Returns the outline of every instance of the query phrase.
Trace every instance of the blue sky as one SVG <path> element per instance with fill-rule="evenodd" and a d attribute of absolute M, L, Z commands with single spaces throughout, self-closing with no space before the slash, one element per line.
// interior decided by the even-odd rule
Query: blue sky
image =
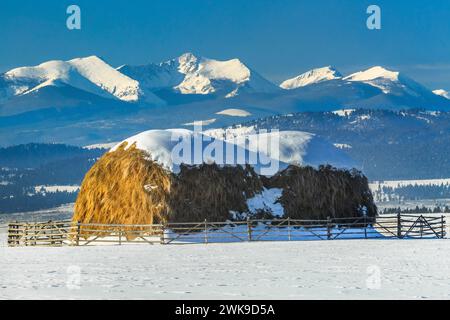
<path fill-rule="evenodd" d="M 334 65 L 344 74 L 374 65 L 381 65 L 400 70 L 433 89 L 440 87 L 450 89 L 450 0 L 386 0 L 317 0 L 313 1 L 285 0 L 134 0 L 123 1 L 105 0 L 38 1 L 28 0 L 2 0 L 0 4 L 0 72 L 22 65 L 33 65 L 51 59 L 67 59 L 95 54 L 100 56 L 113 65 L 159 62 L 189 51 L 203 56 L 220 59 L 238 57 L 265 76 L 276 82 L 315 67 Z M 69 31 L 66 27 L 66 7 L 71 4 L 80 5 L 82 12 L 82 31 Z M 382 30 L 372 32 L 366 28 L 366 8 L 371 4 L 378 4 L 382 10 Z"/>

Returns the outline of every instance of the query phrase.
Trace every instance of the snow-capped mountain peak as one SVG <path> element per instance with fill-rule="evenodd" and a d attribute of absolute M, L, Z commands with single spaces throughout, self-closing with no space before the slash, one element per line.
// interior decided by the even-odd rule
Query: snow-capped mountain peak
<path fill-rule="evenodd" d="M 376 66 L 363 71 L 357 72 L 348 76 L 344 78 L 344 80 L 353 81 L 368 81 L 377 79 L 382 78 L 387 79 L 393 81 L 398 81 L 399 79 L 399 72 L 391 71 L 380 66 Z"/>
<path fill-rule="evenodd" d="M 363 71 L 357 72 L 346 77 L 343 80 L 354 82 L 362 82 L 380 89 L 385 94 L 391 94 L 399 96 L 406 94 L 417 97 L 421 95 L 430 93 L 430 91 L 413 80 L 396 71 L 392 71 L 380 66 L 375 66 Z"/>
<path fill-rule="evenodd" d="M 291 79 L 289 79 L 281 83 L 280 87 L 288 90 L 297 88 L 302 87 L 313 84 L 331 80 L 340 79 L 342 78 L 342 75 L 334 68 L 330 66 L 325 67 L 313 69 Z"/>
<path fill-rule="evenodd" d="M 188 94 L 206 94 L 213 93 L 221 89 L 219 85 L 212 82 L 217 81 L 226 81 L 238 85 L 250 81 L 251 71 L 246 66 L 237 59 L 225 61 L 203 58 L 198 59 L 192 55 L 185 55 L 180 58 L 180 64 L 179 71 L 186 74 L 186 76 L 183 81 L 176 87 L 181 93 Z M 231 90 L 233 91 L 227 93 L 227 96 L 231 94 L 235 89 Z"/>
<path fill-rule="evenodd" d="M 159 103 L 162 101 L 150 92 L 145 92 L 140 89 L 139 82 L 121 73 L 96 56 L 90 56 L 83 58 L 78 58 L 67 61 L 54 60 L 46 62 L 36 66 L 16 68 L 7 72 L 3 75 L 4 80 L 11 89 L 9 91 L 11 96 L 31 93 L 41 89 L 47 86 L 58 84 L 64 84 L 107 98 L 116 98 L 128 102 L 136 102 L 142 98 L 146 101 L 152 103 Z"/>
<path fill-rule="evenodd" d="M 434 90 L 433 93 L 439 96 L 441 96 L 447 99 L 450 99 L 450 93 L 447 91 L 443 89 L 436 89 L 438 90 Z"/>
<path fill-rule="evenodd" d="M 145 85 L 151 90 L 169 89 L 182 94 L 214 94 L 225 97 L 231 97 L 239 94 L 243 92 L 276 92 L 278 88 L 249 68 L 238 59 L 224 60 L 224 61 L 195 56 L 193 53 L 185 53 L 179 57 L 159 64 L 151 64 L 143 66 L 124 66 L 118 69 L 121 72 Z"/>
<path fill-rule="evenodd" d="M 178 61 L 178 69 L 180 73 L 185 74 L 193 72 L 195 72 L 198 67 L 198 58 L 193 54 L 189 52 L 183 54 L 177 59 Z M 164 64 L 165 63 L 161 63 L 160 65 Z"/>

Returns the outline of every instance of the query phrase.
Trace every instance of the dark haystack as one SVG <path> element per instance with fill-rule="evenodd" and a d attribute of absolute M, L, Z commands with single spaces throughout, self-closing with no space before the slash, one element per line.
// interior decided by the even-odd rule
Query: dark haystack
<path fill-rule="evenodd" d="M 320 219 L 350 217 L 362 217 L 364 210 L 368 216 L 373 217 L 378 213 L 369 187 L 367 178 L 360 172 L 356 170 L 339 170 L 329 166 L 322 166 L 317 170 L 311 167 L 300 167 L 292 165 L 269 179 L 265 179 L 266 187 L 283 189 L 282 197 L 279 200 L 284 209 L 285 216 L 295 219 Z"/>
<path fill-rule="evenodd" d="M 241 212 L 245 212 L 248 210 L 246 200 L 253 197 L 264 189 L 261 179 L 254 171 L 252 167 L 248 166 L 244 168 L 240 166 L 234 167 L 227 166 L 221 167 L 214 164 L 204 164 L 199 166 L 181 166 L 181 172 L 177 175 L 173 175 L 171 193 L 169 199 L 170 214 L 169 215 L 169 221 L 176 222 L 185 222 L 202 221 L 207 218 L 210 221 L 221 222 L 230 218 L 230 211 Z"/>

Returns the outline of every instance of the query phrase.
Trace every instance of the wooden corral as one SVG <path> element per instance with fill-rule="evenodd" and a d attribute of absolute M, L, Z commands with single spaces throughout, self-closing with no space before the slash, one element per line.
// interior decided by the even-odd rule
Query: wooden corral
<path fill-rule="evenodd" d="M 365 216 L 357 218 L 330 218 L 319 220 L 280 219 L 239 221 L 235 222 L 211 222 L 206 220 L 201 222 L 186 222 L 162 224 L 140 225 L 95 224 L 74 223 L 69 221 L 58 221 L 42 223 L 10 223 L 8 227 L 8 246 L 77 246 L 100 245 L 147 244 L 176 244 L 199 243 L 257 241 L 286 241 L 387 238 L 407 239 L 442 238 L 446 236 L 446 222 L 444 216 L 404 215 L 384 215 L 376 218 Z M 83 228 L 92 235 L 86 238 L 86 233 L 80 232 Z"/>

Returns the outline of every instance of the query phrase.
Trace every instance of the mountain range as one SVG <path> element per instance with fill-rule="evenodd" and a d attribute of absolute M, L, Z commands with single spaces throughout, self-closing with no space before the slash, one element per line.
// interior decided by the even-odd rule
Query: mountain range
<path fill-rule="evenodd" d="M 391 71 L 379 66 L 345 76 L 331 66 L 311 70 L 277 85 L 268 80 L 238 59 L 222 61 L 197 56 L 188 53 L 162 63 L 137 66 L 125 65 L 115 68 L 99 57 L 94 56 L 63 61 L 48 61 L 37 66 L 16 68 L 0 75 L 0 146 L 31 142 L 57 142 L 83 145 L 120 140 L 135 133 L 154 128 L 189 127 L 196 123 L 201 123 L 209 128 L 217 128 L 248 120 L 295 112 L 324 111 L 353 108 L 398 110 L 419 108 L 429 110 L 450 110 L 449 93 L 442 89 L 431 90 L 397 71 Z"/>

